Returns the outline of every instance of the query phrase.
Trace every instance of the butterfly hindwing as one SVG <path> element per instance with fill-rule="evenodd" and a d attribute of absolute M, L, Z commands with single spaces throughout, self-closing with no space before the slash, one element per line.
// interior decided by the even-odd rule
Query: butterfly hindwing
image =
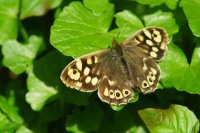
<path fill-rule="evenodd" d="M 161 60 L 163 58 L 164 54 L 167 49 L 168 41 L 168 35 L 166 31 L 164 29 L 156 27 L 150 27 L 148 28 L 144 28 L 136 33 L 137 34 L 134 34 L 130 37 L 125 40 L 122 45 L 128 46 L 129 48 L 129 45 L 137 45 L 137 46 L 142 48 L 144 53 L 150 57 L 155 59 L 157 61 Z"/>
<path fill-rule="evenodd" d="M 106 75 L 101 82 L 98 89 L 98 95 L 101 100 L 108 103 L 112 105 L 118 105 L 127 104 L 132 98 L 133 100 L 134 93 L 130 85 L 123 84 L 125 85 L 121 86 L 120 85 L 120 84 L 116 82 L 118 81 L 108 79 L 108 78 Z"/>

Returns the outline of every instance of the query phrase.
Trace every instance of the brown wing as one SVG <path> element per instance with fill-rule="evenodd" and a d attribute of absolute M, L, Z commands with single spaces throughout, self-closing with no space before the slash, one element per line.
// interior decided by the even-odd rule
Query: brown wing
<path fill-rule="evenodd" d="M 156 60 L 157 61 L 161 60 L 164 55 L 165 51 L 167 50 L 168 40 L 168 36 L 167 32 L 163 29 L 158 27 L 147 27 L 149 28 L 145 28 L 139 31 L 135 34 L 134 34 L 125 40 L 122 45 L 127 46 L 125 47 L 130 47 L 130 45 L 137 45 L 137 46 L 142 48 L 144 53 L 148 56 Z"/>
<path fill-rule="evenodd" d="M 101 100 L 107 103 L 115 105 L 127 104 L 129 100 L 133 98 L 133 90 L 132 90 L 130 81 L 127 78 L 126 74 L 127 74 L 125 69 L 121 63 L 121 60 L 118 60 L 118 57 L 113 57 L 113 53 L 108 49 L 109 50 L 105 50 L 87 55 L 81 57 L 73 61 L 68 65 L 66 66 L 61 75 L 61 80 L 69 87 L 74 88 L 80 91 L 89 92 L 94 91 L 98 89 L 98 95 Z"/>
<path fill-rule="evenodd" d="M 97 90 L 98 87 L 97 87 L 101 79 L 99 67 L 98 65 L 100 60 L 102 60 L 99 58 L 102 58 L 108 54 L 109 49 L 107 49 L 86 55 L 85 55 L 76 59 L 67 65 L 62 72 L 60 77 L 64 84 L 69 87 L 74 88 L 80 91 L 87 92 L 91 92 Z"/>
<path fill-rule="evenodd" d="M 111 53 L 109 53 L 100 66 L 102 66 L 101 69 L 102 75 L 102 79 L 98 87 L 98 95 L 102 101 L 106 102 L 113 105 L 119 105 L 126 104 L 133 98 L 134 94 L 132 87 L 127 75 L 127 71 L 124 65 L 122 64 L 121 60 L 122 59 L 117 56 L 113 56 L 113 54 Z"/>
<path fill-rule="evenodd" d="M 124 58 L 126 61 L 128 70 L 128 74 L 133 88 L 136 87 L 140 89 L 143 93 L 153 92 L 156 88 L 160 77 L 160 69 L 158 65 L 156 64 L 155 60 L 160 60 L 162 57 L 167 47 L 167 46 L 166 42 L 158 43 L 160 44 L 154 42 L 157 39 L 153 39 L 153 35 L 150 34 L 154 32 L 155 28 L 154 29 L 150 28 L 146 29 L 144 29 L 140 31 L 132 37 L 128 39 L 124 42 L 122 46 L 123 48 Z M 161 51 L 153 51 L 153 49 L 160 47 L 161 45 L 165 45 L 165 47 L 163 50 L 160 48 Z M 145 42 L 147 41 L 144 41 L 148 38 L 152 38 L 151 43 L 152 41 L 152 46 L 151 46 Z M 156 28 L 156 32 L 157 31 L 162 29 Z M 164 30 L 160 31 L 160 36 L 162 31 L 163 33 L 163 31 Z M 154 53 L 152 56 L 152 50 L 153 52 Z M 139 43 L 139 39 L 140 37 L 140 41 Z"/>

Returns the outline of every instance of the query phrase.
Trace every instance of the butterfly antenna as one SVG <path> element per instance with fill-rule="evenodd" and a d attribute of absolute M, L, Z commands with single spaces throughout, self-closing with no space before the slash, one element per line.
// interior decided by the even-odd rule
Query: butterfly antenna
<path fill-rule="evenodd" d="M 120 31 L 117 35 L 116 40 L 118 39 L 123 32 L 127 23 L 128 22 L 125 22 L 121 30 Z"/>

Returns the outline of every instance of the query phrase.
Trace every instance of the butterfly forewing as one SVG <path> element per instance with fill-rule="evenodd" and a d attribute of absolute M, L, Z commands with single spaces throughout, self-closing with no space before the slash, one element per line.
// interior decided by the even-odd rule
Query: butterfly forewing
<path fill-rule="evenodd" d="M 99 63 L 103 57 L 107 55 L 108 50 L 105 49 L 104 51 L 100 51 L 85 55 L 73 61 L 65 67 L 61 75 L 61 79 L 65 85 L 71 88 L 74 88 L 80 91 L 87 92 L 91 92 L 97 90 L 97 87 L 101 79 L 101 73 L 99 67 Z"/>
<path fill-rule="evenodd" d="M 154 58 L 157 61 L 161 60 L 163 58 L 164 54 L 167 49 L 168 41 L 168 35 L 166 31 L 164 29 L 156 27 L 148 27 L 150 28 L 145 28 L 139 31 L 135 34 L 134 34 L 130 37 L 126 39 L 123 43 L 124 46 L 131 47 L 130 45 L 137 45 L 137 46 L 142 48 L 144 53 L 150 57 Z"/>

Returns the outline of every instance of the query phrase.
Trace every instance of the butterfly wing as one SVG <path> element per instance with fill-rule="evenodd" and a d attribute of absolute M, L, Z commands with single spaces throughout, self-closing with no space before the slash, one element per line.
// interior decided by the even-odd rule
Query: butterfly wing
<path fill-rule="evenodd" d="M 117 55 L 116 57 L 112 52 L 109 52 L 109 53 L 102 63 L 98 65 L 102 66 L 101 74 L 102 79 L 99 84 L 98 89 L 98 95 L 101 100 L 110 104 L 115 105 L 119 105 L 126 104 L 133 98 L 134 94 L 133 90 L 132 89 L 131 84 L 127 76 L 127 71 L 123 64 L 122 66 L 121 57 L 120 59 Z"/>
<path fill-rule="evenodd" d="M 61 75 L 61 79 L 66 86 L 77 89 L 77 90 L 85 92 L 90 92 L 94 91 L 98 89 L 98 95 L 101 100 L 110 104 L 119 105 L 123 104 L 127 104 L 129 100 L 133 98 L 133 91 L 131 87 L 131 83 L 129 81 L 126 77 L 126 72 L 117 57 L 113 57 L 113 52 L 112 54 L 111 49 L 106 49 L 108 50 L 104 50 L 86 55 L 83 56 L 73 61 L 65 67 Z"/>
<path fill-rule="evenodd" d="M 80 91 L 87 92 L 91 92 L 97 90 L 98 87 L 96 86 L 99 84 L 101 77 L 101 73 L 99 67 L 99 62 L 101 62 L 101 59 L 105 57 L 107 54 L 109 50 L 108 49 L 104 49 L 106 50 L 99 51 L 86 55 L 83 56 L 76 59 L 67 65 L 62 72 L 60 77 L 64 84 L 69 87 L 72 88 L 74 88 Z"/>
<path fill-rule="evenodd" d="M 144 52 L 147 56 L 152 58 L 156 60 L 157 61 L 161 60 L 163 58 L 164 54 L 167 49 L 168 41 L 168 36 L 167 32 L 163 29 L 158 27 L 147 27 L 149 28 L 145 28 L 139 31 L 135 34 L 134 34 L 125 40 L 122 45 L 127 46 L 125 47 L 130 47 L 132 45 L 137 45 L 137 46 L 142 48 L 143 49 L 142 52 Z"/>
<path fill-rule="evenodd" d="M 168 41 L 168 37 L 167 33 L 164 29 L 156 27 L 148 27 L 150 28 L 145 28 L 139 31 L 135 34 L 125 40 L 122 44 L 124 56 L 125 60 L 126 60 L 131 82 L 133 87 L 135 86 L 139 88 L 143 93 L 152 92 L 156 89 L 158 81 L 159 81 L 160 73 L 160 69 L 158 65 L 157 65 L 155 61 L 157 61 L 161 60 L 164 55 L 164 54 L 167 49 Z"/>
<path fill-rule="evenodd" d="M 156 89 L 158 81 L 159 81 L 160 73 L 160 69 L 153 58 L 148 57 L 143 51 L 142 53 L 143 49 L 141 47 L 133 46 L 128 48 L 126 46 L 125 48 L 124 59 L 126 60 L 128 73 L 129 74 L 129 78 L 133 88 L 138 88 L 144 93 L 152 92 Z"/>
<path fill-rule="evenodd" d="M 119 51 L 114 48 L 110 49 L 106 49 L 101 51 L 92 53 L 81 57 L 73 61 L 68 65 L 66 66 L 61 75 L 61 80 L 68 86 L 76 89 L 80 91 L 89 92 L 94 91 L 98 89 L 98 95 L 101 100 L 110 104 L 117 105 L 127 104 L 134 96 L 133 88 L 139 88 L 143 93 L 152 92 L 154 91 L 156 87 L 159 80 L 160 74 L 160 70 L 158 66 L 155 61 L 161 60 L 167 48 L 168 39 L 167 34 L 162 28 L 150 27 L 152 28 L 146 28 L 138 32 L 124 41 L 120 47 Z M 112 52 L 113 49 L 117 51 Z"/>

